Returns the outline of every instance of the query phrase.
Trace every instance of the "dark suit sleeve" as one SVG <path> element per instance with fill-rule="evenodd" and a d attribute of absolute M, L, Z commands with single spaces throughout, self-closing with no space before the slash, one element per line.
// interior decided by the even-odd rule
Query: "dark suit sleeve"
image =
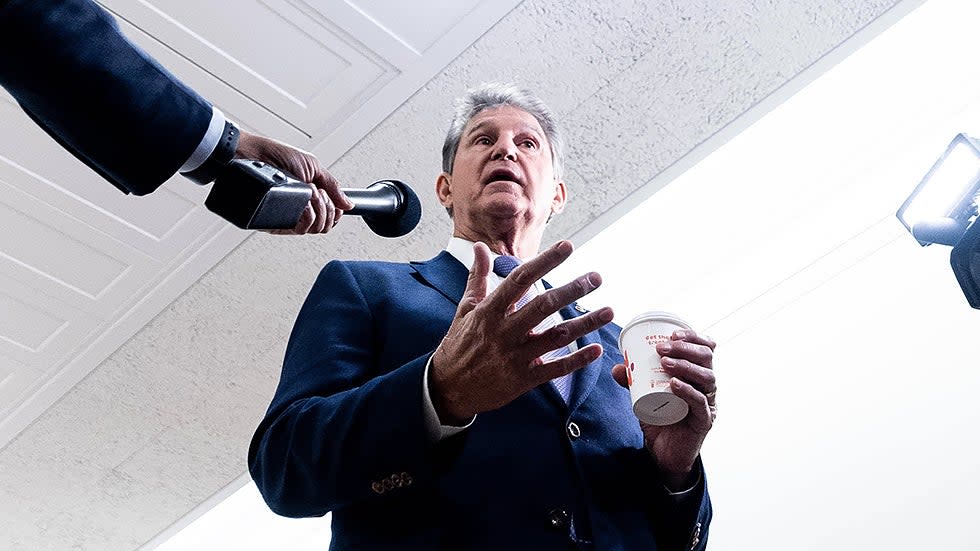
<path fill-rule="evenodd" d="M 699 472 L 699 483 L 684 496 L 673 496 L 668 494 L 660 482 L 657 482 L 652 497 L 653 505 L 648 512 L 658 543 L 658 550 L 699 551 L 706 549 L 709 527 L 713 512 L 707 489 L 705 474 L 700 457 L 695 467 Z"/>
<path fill-rule="evenodd" d="M 343 262 L 331 262 L 323 269 L 298 316 L 286 351 L 280 384 L 266 416 L 253 437 L 249 454 L 249 470 L 269 507 L 278 514 L 291 517 L 316 516 L 347 506 L 381 504 L 386 500 L 411 498 L 432 480 L 430 447 L 426 438 L 422 410 L 422 377 L 429 354 L 424 354 L 402 365 L 386 366 L 379 358 L 393 344 L 385 341 L 367 297 L 383 294 L 381 290 L 368 291 L 372 284 L 359 281 Z"/>
<path fill-rule="evenodd" d="M 11 93 L 28 115 L 66 149 L 121 190 L 139 195 L 150 193 L 177 172 L 203 138 L 212 116 L 212 106 L 122 35 L 114 19 L 91 0 L 9 0 L 0 4 L 0 84 Z"/>

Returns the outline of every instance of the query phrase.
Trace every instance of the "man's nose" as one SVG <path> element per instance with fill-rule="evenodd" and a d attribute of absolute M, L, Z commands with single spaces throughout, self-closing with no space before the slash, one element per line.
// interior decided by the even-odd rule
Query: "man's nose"
<path fill-rule="evenodd" d="M 498 160 L 505 159 L 515 161 L 517 157 L 517 146 L 508 140 L 500 140 L 494 147 L 492 151 L 492 160 Z"/>

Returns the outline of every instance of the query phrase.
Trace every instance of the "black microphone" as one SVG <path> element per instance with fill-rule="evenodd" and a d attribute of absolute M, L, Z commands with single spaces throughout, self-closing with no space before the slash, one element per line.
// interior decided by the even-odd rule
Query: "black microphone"
<path fill-rule="evenodd" d="M 291 229 L 295 226 L 312 195 L 310 186 L 269 164 L 256 160 L 236 159 L 229 162 L 219 173 L 205 202 L 207 208 L 242 229 Z M 365 189 L 341 189 L 356 206 L 345 214 L 360 215 L 373 232 L 384 237 L 400 237 L 412 231 L 421 219 L 421 204 L 416 194 L 408 185 L 396 180 L 382 180 L 372 184 Z"/>

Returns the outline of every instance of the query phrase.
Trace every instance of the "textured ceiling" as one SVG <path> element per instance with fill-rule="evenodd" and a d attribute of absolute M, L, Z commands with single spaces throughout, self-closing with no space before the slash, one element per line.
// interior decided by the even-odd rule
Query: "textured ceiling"
<path fill-rule="evenodd" d="M 15 550 L 72 549 L 136 549 L 242 475 L 247 443 L 274 390 L 283 349 L 293 320 L 319 268 L 331 258 L 425 259 L 435 255 L 449 237 L 450 222 L 431 194 L 440 163 L 439 152 L 453 99 L 468 87 L 487 80 L 516 81 L 537 91 L 557 112 L 567 134 L 570 207 L 550 225 L 546 241 L 567 237 L 582 240 L 596 233 L 605 221 L 668 182 L 667 176 L 717 146 L 727 133 L 760 115 L 757 106 L 813 76 L 824 57 L 846 53 L 920 2 L 889 0 L 709 0 L 574 2 L 525 0 L 330 166 L 332 172 L 347 188 L 396 177 L 414 185 L 426 209 L 418 230 L 403 239 L 387 240 L 372 236 L 357 218 L 346 219 L 326 237 L 287 238 L 252 234 L 0 451 L 0 517 L 4 518 L 0 548 Z M 331 159 L 328 144 L 310 144 L 315 154 Z"/>

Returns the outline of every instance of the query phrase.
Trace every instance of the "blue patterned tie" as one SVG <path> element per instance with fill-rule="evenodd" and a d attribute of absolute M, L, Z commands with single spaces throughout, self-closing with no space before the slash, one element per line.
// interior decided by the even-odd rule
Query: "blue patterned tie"
<path fill-rule="evenodd" d="M 514 256 L 502 255 L 495 258 L 493 272 L 504 279 L 522 262 Z M 568 374 L 551 380 L 554 385 L 566 403 L 568 402 L 572 383 L 572 374 Z M 527 291 L 515 304 L 515 310 L 521 308 L 538 295 L 536 286 L 532 285 Z M 573 353 L 567 345 L 540 356 L 543 361 L 547 361 Z M 532 331 L 536 333 L 540 333 L 556 325 L 558 325 L 554 314 L 543 319 Z"/>

